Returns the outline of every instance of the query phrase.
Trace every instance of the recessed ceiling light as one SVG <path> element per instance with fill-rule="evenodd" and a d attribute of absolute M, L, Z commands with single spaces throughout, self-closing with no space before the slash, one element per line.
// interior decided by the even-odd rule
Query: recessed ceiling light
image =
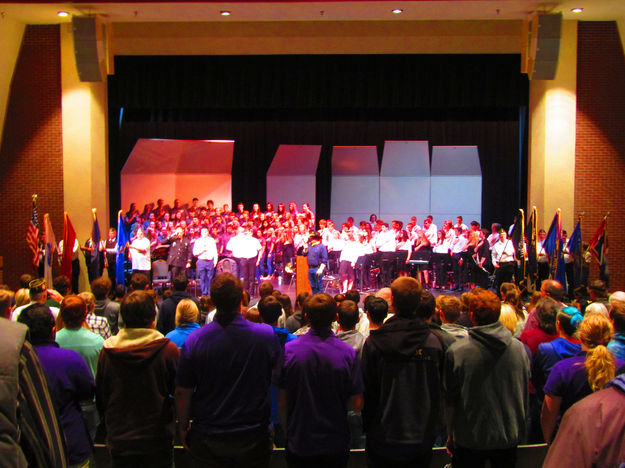
<path fill-rule="evenodd" d="M 584 8 L 579 7 L 571 9 L 571 12 L 576 13 L 580 13 L 584 10 L 582 9 Z"/>
<path fill-rule="evenodd" d="M 58 11 L 57 14 L 57 16 L 62 17 L 68 17 L 69 15 L 69 13 L 65 11 Z"/>
<path fill-rule="evenodd" d="M 230 16 L 231 14 L 231 12 L 226 10 L 222 10 L 224 11 L 220 11 L 220 15 L 225 16 Z"/>
<path fill-rule="evenodd" d="M 403 12 L 403 9 L 397 8 L 392 10 L 392 13 L 397 14 L 399 14 Z"/>

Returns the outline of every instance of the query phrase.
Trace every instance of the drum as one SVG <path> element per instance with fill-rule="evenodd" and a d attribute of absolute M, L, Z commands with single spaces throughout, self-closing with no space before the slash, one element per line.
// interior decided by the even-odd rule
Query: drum
<path fill-rule="evenodd" d="M 215 269 L 217 274 L 226 273 L 230 273 L 237 277 L 239 272 L 238 264 L 235 259 L 227 257 L 218 261 Z"/>

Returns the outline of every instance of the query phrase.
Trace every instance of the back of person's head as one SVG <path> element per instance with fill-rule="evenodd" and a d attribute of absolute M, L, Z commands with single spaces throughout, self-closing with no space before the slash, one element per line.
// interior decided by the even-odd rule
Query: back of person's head
<path fill-rule="evenodd" d="M 30 337 L 33 343 L 35 343 L 51 339 L 53 335 L 53 331 L 55 324 L 55 320 L 49 308 L 42 304 L 32 304 L 21 311 L 18 321 L 28 326 L 30 333 Z"/>
<path fill-rule="evenodd" d="M 148 276 L 144 273 L 136 272 L 131 275 L 129 287 L 130 291 L 143 291 L 148 289 L 149 281 Z"/>
<path fill-rule="evenodd" d="M 337 304 L 339 304 L 343 301 L 345 300 L 345 295 L 340 293 L 334 296 L 334 299 Z"/>
<path fill-rule="evenodd" d="M 87 313 L 90 313 L 94 311 L 95 307 L 95 295 L 90 292 L 81 292 L 81 293 L 77 295 L 82 298 L 85 302 L 87 307 Z"/>
<path fill-rule="evenodd" d="M 182 274 L 175 276 L 173 279 L 173 286 L 175 291 L 183 292 L 186 291 L 188 284 L 189 281 L 186 275 L 187 274 Z"/>
<path fill-rule="evenodd" d="M 60 305 L 60 311 L 59 315 L 61 316 L 64 326 L 69 329 L 75 329 L 80 328 L 85 320 L 87 313 L 87 305 L 83 298 L 77 295 L 67 295 L 62 301 Z"/>
<path fill-rule="evenodd" d="M 607 347 L 613 335 L 613 328 L 609 319 L 597 314 L 593 314 L 584 318 L 580 326 L 579 333 L 580 342 L 587 351 L 585 363 L 585 367 L 589 384 L 593 392 L 603 389 L 606 384 L 614 378 L 616 365 L 615 359 Z"/>
<path fill-rule="evenodd" d="M 610 318 L 612 319 L 614 326 L 616 332 L 621 334 L 625 332 L 625 302 L 619 302 L 613 304 L 611 308 L 610 314 Z"/>
<path fill-rule="evenodd" d="M 423 291 L 421 297 L 420 301 L 415 312 L 416 316 L 426 321 L 433 317 L 435 313 L 436 307 L 436 301 L 433 295 L 428 291 Z"/>
<path fill-rule="evenodd" d="M 514 307 L 510 304 L 506 303 L 502 303 L 500 313 L 499 320 L 504 326 L 507 329 L 514 335 L 516 331 L 516 327 L 518 322 L 518 318 Z"/>
<path fill-rule="evenodd" d="M 28 304 L 30 301 L 30 297 L 29 290 L 25 288 L 20 288 L 15 294 L 15 307 L 19 307 Z"/>
<path fill-rule="evenodd" d="M 354 329 L 359 320 L 359 313 L 357 304 L 353 300 L 346 299 L 339 305 L 338 310 L 338 322 L 343 330 L 350 330 Z"/>
<path fill-rule="evenodd" d="M 71 288 L 71 281 L 68 276 L 64 275 L 59 275 L 53 279 L 53 287 L 60 295 L 65 296 Z"/>
<path fill-rule="evenodd" d="M 584 315 L 587 316 L 593 314 L 597 314 L 601 315 L 605 317 L 609 317 L 609 313 L 608 310 L 604 304 L 599 302 L 593 302 L 586 307 Z"/>
<path fill-rule="evenodd" d="M 280 294 L 280 295 L 275 298 L 280 302 L 281 305 L 287 317 L 293 314 L 292 304 L 291 300 L 289 296 L 285 294 Z"/>
<path fill-rule="evenodd" d="M 623 291 L 614 291 L 609 297 L 609 305 L 612 307 L 615 303 L 619 303 L 625 304 L 625 292 Z"/>
<path fill-rule="evenodd" d="M 241 281 L 230 273 L 221 273 L 214 278 L 211 284 L 210 291 L 211 298 L 218 312 L 223 313 L 237 313 L 240 309 L 242 299 L 243 289 Z"/>
<path fill-rule="evenodd" d="M 125 286 L 122 284 L 117 284 L 114 289 L 114 300 L 121 302 L 122 298 L 124 297 L 126 293 Z"/>
<path fill-rule="evenodd" d="M 391 283 L 392 303 L 394 309 L 397 314 L 406 317 L 414 316 L 421 300 L 423 289 L 420 283 L 415 279 L 411 277 L 399 277 Z"/>
<path fill-rule="evenodd" d="M 542 282 L 541 287 L 541 291 L 545 291 L 545 294 L 557 301 L 561 301 L 564 296 L 564 289 L 559 281 L 547 279 Z"/>
<path fill-rule="evenodd" d="M 178 304 L 176 308 L 175 315 L 175 322 L 176 326 L 194 323 L 198 321 L 199 312 L 198 308 L 196 304 L 193 300 L 189 299 L 182 299 Z"/>
<path fill-rule="evenodd" d="M 595 296 L 599 298 L 607 298 L 607 288 L 605 282 L 601 280 L 594 280 L 589 284 L 588 288 L 590 292 L 594 293 Z"/>
<path fill-rule="evenodd" d="M 272 295 L 268 295 L 259 301 L 258 306 L 258 310 L 263 322 L 272 325 L 276 323 L 282 312 L 282 306 L 279 300 Z"/>
<path fill-rule="evenodd" d="M 336 319 L 337 311 L 337 305 L 334 299 L 329 295 L 325 293 L 317 293 L 307 300 L 304 304 L 304 313 L 308 320 L 312 328 L 317 329 L 329 328 L 334 320 Z"/>
<path fill-rule="evenodd" d="M 0 317 L 6 318 L 10 318 L 12 302 L 13 302 L 14 294 L 12 291 L 6 290 L 0 290 Z"/>
<path fill-rule="evenodd" d="M 140 290 L 133 291 L 125 296 L 120 306 L 120 314 L 123 320 L 125 328 L 149 328 L 154 321 L 156 316 L 156 309 L 152 297 L 145 291 Z"/>
<path fill-rule="evenodd" d="M 365 298 L 365 309 L 367 312 L 372 323 L 377 325 L 381 325 L 384 321 L 388 314 L 388 303 L 382 298 L 377 297 L 370 295 Z"/>
<path fill-rule="evenodd" d="M 44 301 L 47 297 L 47 286 L 45 280 L 38 278 L 34 278 L 29 284 L 29 297 L 32 302 L 40 302 Z"/>
<path fill-rule="evenodd" d="M 506 292 L 503 296 L 503 301 L 513 306 L 519 319 L 523 319 L 525 316 L 523 308 L 523 302 L 521 298 L 520 292 L 516 287 L 515 289 L 511 289 Z"/>
<path fill-rule="evenodd" d="M 389 306 L 389 308 L 391 308 L 392 302 L 392 293 L 391 288 L 387 287 L 385 287 L 378 290 L 375 294 L 375 296 L 378 297 L 382 298 L 386 301 Z"/>
<path fill-rule="evenodd" d="M 557 316 L 557 323 L 562 331 L 569 337 L 574 338 L 577 334 L 578 329 L 583 319 L 582 315 L 578 309 L 572 306 L 568 306 L 558 311 Z"/>
<path fill-rule="evenodd" d="M 499 297 L 492 292 L 482 288 L 476 287 L 471 292 L 468 305 L 470 316 L 474 324 L 479 326 L 492 324 L 498 321 L 501 311 L 501 301 Z"/>
<path fill-rule="evenodd" d="M 29 286 L 30 280 L 31 282 L 34 278 L 31 274 L 25 273 L 20 276 L 19 281 L 20 289 L 27 289 Z"/>
<path fill-rule="evenodd" d="M 110 291 L 112 284 L 109 278 L 103 276 L 92 281 L 91 287 L 92 292 L 96 300 L 105 300 Z"/>
<path fill-rule="evenodd" d="M 243 308 L 243 312 L 242 314 L 244 318 L 248 321 L 256 323 L 263 323 L 260 313 L 257 307 L 253 307 L 255 308 Z"/>
<path fill-rule="evenodd" d="M 518 287 L 513 283 L 509 282 L 505 282 L 501 284 L 500 289 L 500 297 L 504 300 L 506 296 L 509 291 L 518 291 Z"/>
<path fill-rule="evenodd" d="M 272 294 L 274 290 L 273 284 L 269 281 L 265 281 L 261 282 L 258 288 L 258 291 L 260 298 L 268 297 L 267 296 Z"/>
<path fill-rule="evenodd" d="M 215 308 L 214 304 L 210 296 L 206 295 L 202 295 L 198 300 L 199 304 L 199 310 L 204 312 L 208 312 Z"/>
<path fill-rule="evenodd" d="M 448 323 L 455 323 L 459 318 L 461 314 L 461 309 L 462 305 L 461 301 L 457 297 L 446 295 L 439 295 L 436 299 L 436 306 L 439 310 L 441 314 L 441 320 Z"/>
<path fill-rule="evenodd" d="M 360 292 L 356 289 L 350 289 L 352 290 L 348 290 L 345 294 L 345 299 L 348 300 L 352 301 L 358 305 L 360 301 Z"/>
<path fill-rule="evenodd" d="M 303 306 L 306 300 L 312 296 L 310 292 L 306 291 L 300 293 L 296 296 L 295 305 L 295 310 L 303 310 Z"/>
<path fill-rule="evenodd" d="M 549 297 L 545 297 L 540 299 L 536 305 L 536 316 L 538 323 L 538 327 L 546 333 L 549 334 L 556 334 L 556 318 L 560 309 L 558 303 L 553 299 Z"/>

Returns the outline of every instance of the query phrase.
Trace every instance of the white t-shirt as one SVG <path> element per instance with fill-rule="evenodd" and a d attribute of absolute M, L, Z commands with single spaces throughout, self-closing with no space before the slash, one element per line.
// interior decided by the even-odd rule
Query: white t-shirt
<path fill-rule="evenodd" d="M 145 253 L 142 253 L 137 250 L 133 249 L 131 250 L 132 264 L 132 270 L 151 270 L 150 251 L 150 242 L 148 238 L 145 237 L 141 239 L 137 238 L 131 243 L 131 246 L 137 249 L 145 250 Z"/>

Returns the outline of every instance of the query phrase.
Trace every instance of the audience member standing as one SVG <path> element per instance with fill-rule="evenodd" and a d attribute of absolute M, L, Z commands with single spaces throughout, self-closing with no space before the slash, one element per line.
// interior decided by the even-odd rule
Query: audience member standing
<path fill-rule="evenodd" d="M 173 286 L 174 290 L 171 295 L 162 302 L 157 322 L 157 330 L 165 335 L 172 331 L 176 327 L 175 318 L 177 305 L 184 299 L 188 299 L 193 301 L 197 304 L 197 300 L 190 295 L 186 290 L 188 286 L 188 279 L 186 275 L 182 274 L 173 278 Z"/>
<path fill-rule="evenodd" d="M 391 304 L 395 315 L 387 320 L 380 328 L 372 329 L 363 349 L 363 372 L 365 387 L 363 417 L 364 426 L 367 437 L 367 458 L 371 467 L 406 466 L 429 466 L 432 455 L 432 447 L 442 420 L 441 389 L 440 375 L 442 371 L 444 351 L 442 342 L 416 314 L 423 290 L 421 286 L 414 278 L 400 277 L 391 284 Z M 374 302 L 376 309 L 381 307 Z"/>
<path fill-rule="evenodd" d="M 269 392 L 272 376 L 278 370 L 281 352 L 280 343 L 269 325 L 247 322 L 240 314 L 243 286 L 239 279 L 228 273 L 224 273 L 215 277 L 211 286 L 211 297 L 217 309 L 214 319 L 211 323 L 192 333 L 187 339 L 180 358 L 175 395 L 180 437 L 190 452 L 196 466 L 268 467 L 272 451 L 272 442 L 269 430 L 270 406 Z"/>
<path fill-rule="evenodd" d="M 168 333 L 167 333 L 166 337 L 175 343 L 181 349 L 183 345 L 190 333 L 201 327 L 198 322 L 199 310 L 197 305 L 192 299 L 182 299 L 176 307 L 175 320 L 176 328 Z"/>
<path fill-rule="evenodd" d="M 469 315 L 475 326 L 469 330 L 468 338 L 458 340 L 447 349 L 444 377 L 444 385 L 446 404 L 446 417 L 448 436 L 447 446 L 452 455 L 454 467 L 468 467 L 483 466 L 489 459 L 492 467 L 515 467 L 517 445 L 524 441 L 526 429 L 526 415 L 528 403 L 529 360 L 522 343 L 512 337 L 511 333 L 498 321 L 501 305 L 500 299 L 493 293 L 477 287 L 469 294 Z"/>
<path fill-rule="evenodd" d="M 102 348 L 104 340 L 100 335 L 85 328 L 85 324 L 87 313 L 87 306 L 85 301 L 80 297 L 76 295 L 69 295 L 62 300 L 60 315 L 64 327 L 56 332 L 56 341 L 62 348 L 74 350 L 84 358 L 92 373 L 95 377 L 99 354 Z"/>
<path fill-rule="evenodd" d="M 154 468 L 171 468 L 173 459 L 174 411 L 171 396 L 174 390 L 175 376 L 179 355 L 178 347 L 155 329 L 156 311 L 152 298 L 144 291 L 133 291 L 123 299 L 120 310 L 124 325 L 117 335 L 106 340 L 98 364 L 98 371 L 96 375 L 96 400 L 98 409 L 104 418 L 107 433 L 106 440 L 114 468 L 144 466 Z"/>
<path fill-rule="evenodd" d="M 29 466 L 63 468 L 67 467 L 67 459 L 61 430 L 54 405 L 49 392 L 45 374 L 33 346 L 27 339 L 28 329 L 25 325 L 0 318 L 0 363 L 2 370 L 0 377 L 2 391 L 0 395 L 0 408 L 2 437 L 0 441 L 1 462 L 8 466 L 21 468 Z"/>
<path fill-rule="evenodd" d="M 54 339 L 54 332 L 55 320 L 47 307 L 39 304 L 34 304 L 25 309 L 18 320 L 28 326 L 32 342 L 46 377 L 51 396 L 58 411 L 60 422 L 66 445 L 69 465 L 74 466 L 83 466 L 93 454 L 93 444 L 82 416 L 80 402 L 86 400 L 93 400 L 95 393 L 95 383 L 92 373 L 82 357 L 74 351 L 60 348 Z"/>
<path fill-rule="evenodd" d="M 336 319 L 337 307 L 333 298 L 325 293 L 318 293 L 304 303 L 304 312 L 311 326 L 311 331 L 295 340 L 286 344 L 284 362 L 279 382 L 278 408 L 287 434 L 287 466 L 292 467 L 346 467 L 349 458 L 350 436 L 346 410 L 360 411 L 362 404 L 362 378 L 357 355 L 351 347 L 337 339 L 331 329 L 332 322 Z"/>

